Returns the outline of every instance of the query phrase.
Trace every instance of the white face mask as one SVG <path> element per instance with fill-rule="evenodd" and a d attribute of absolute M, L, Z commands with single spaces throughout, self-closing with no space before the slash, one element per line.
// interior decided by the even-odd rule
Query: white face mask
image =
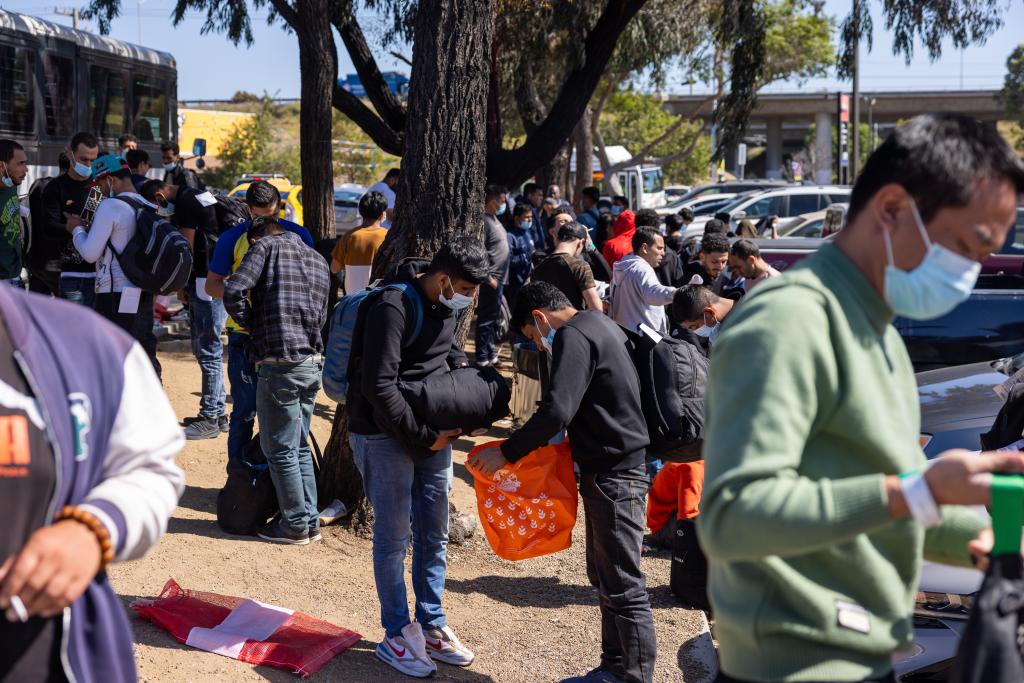
<path fill-rule="evenodd" d="M 705 324 L 693 331 L 699 337 L 709 339 L 709 344 L 713 344 L 717 337 L 721 326 L 721 321 L 716 320 L 713 325 L 708 325 L 705 317 Z"/>
<path fill-rule="evenodd" d="M 888 262 L 885 272 L 885 298 L 896 314 L 915 320 L 930 320 L 944 315 L 969 298 L 980 273 L 981 265 L 942 246 L 931 242 L 915 203 L 911 200 L 911 208 L 915 223 L 928 250 L 922 262 L 910 272 L 895 267 L 891 239 L 888 230 L 883 233 Z"/>
<path fill-rule="evenodd" d="M 452 290 L 452 296 L 449 298 L 445 296 L 443 285 L 439 294 L 439 302 L 454 311 L 459 311 L 464 309 L 474 302 L 472 298 L 456 292 L 449 277 L 448 285 Z"/>

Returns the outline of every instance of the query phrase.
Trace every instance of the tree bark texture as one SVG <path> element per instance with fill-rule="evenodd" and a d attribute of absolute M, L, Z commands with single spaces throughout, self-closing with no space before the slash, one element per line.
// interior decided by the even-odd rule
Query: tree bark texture
<path fill-rule="evenodd" d="M 333 200 L 332 119 L 332 94 L 337 81 L 336 51 L 328 14 L 329 0 L 297 0 L 301 96 L 300 125 L 303 219 L 305 226 L 318 240 L 333 237 L 336 231 Z"/>
<path fill-rule="evenodd" d="M 372 278 L 380 277 L 408 256 L 430 256 L 457 235 L 481 239 L 486 159 L 486 130 L 488 89 L 490 74 L 490 40 L 493 33 L 493 9 L 491 0 L 422 0 L 417 11 L 413 55 L 401 171 L 393 224 L 375 259 Z M 339 406 L 325 456 L 325 490 L 354 510 L 351 525 L 361 531 L 369 517 L 361 481 L 349 448 L 345 410 Z"/>
<path fill-rule="evenodd" d="M 577 125 L 573 138 L 575 147 L 576 163 L 572 200 L 578 212 L 582 210 L 582 190 L 593 184 L 593 157 L 594 143 L 592 133 L 592 111 L 588 108 Z"/>

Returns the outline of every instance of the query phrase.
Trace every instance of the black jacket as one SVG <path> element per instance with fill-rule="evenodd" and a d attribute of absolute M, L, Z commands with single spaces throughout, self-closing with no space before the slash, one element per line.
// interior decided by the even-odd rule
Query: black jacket
<path fill-rule="evenodd" d="M 42 224 L 34 227 L 34 250 L 40 247 L 40 255 L 44 261 L 60 260 L 60 272 L 95 273 L 96 266 L 82 258 L 73 246 L 71 236 L 66 229 L 67 215 L 80 215 L 84 207 L 91 181 L 78 181 L 64 173 L 49 181 L 42 193 Z"/>
<path fill-rule="evenodd" d="M 549 384 L 535 413 L 523 427 L 511 435 L 501 448 L 505 457 L 513 462 L 544 445 L 561 430 L 567 427 L 572 456 L 585 474 L 629 469 L 643 463 L 650 440 L 641 405 L 638 376 L 625 333 L 615 322 L 599 311 L 582 311 L 575 316 L 555 334 Z"/>
<path fill-rule="evenodd" d="M 506 380 L 492 367 L 481 368 L 465 367 L 446 373 L 437 373 L 420 382 L 400 383 L 400 389 L 417 417 L 439 429 L 460 429 L 467 434 L 480 429 L 488 428 L 496 421 L 508 415 L 511 391 Z"/>
<path fill-rule="evenodd" d="M 400 389 L 400 382 L 412 383 L 467 364 L 466 355 L 453 344 L 457 320 L 452 311 L 440 303 L 430 303 L 416 276 L 426 271 L 430 263 L 424 259 L 406 259 L 388 281 L 409 281 L 419 289 L 423 307 L 423 324 L 417 337 L 408 348 L 402 349 L 407 323 L 411 335 L 413 318 L 412 301 L 398 290 L 387 290 L 372 299 L 359 311 L 350 359 L 350 386 L 347 398 L 350 432 L 363 435 L 386 434 L 400 441 L 412 455 L 426 456 L 430 454 L 429 447 L 438 437 L 439 429 L 418 418 Z"/>

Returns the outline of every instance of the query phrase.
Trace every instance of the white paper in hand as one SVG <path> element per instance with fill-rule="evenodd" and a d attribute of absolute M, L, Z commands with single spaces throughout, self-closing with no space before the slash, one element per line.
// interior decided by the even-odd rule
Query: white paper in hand
<path fill-rule="evenodd" d="M 125 287 L 122 291 L 118 309 L 118 313 L 125 314 L 134 314 L 138 312 L 141 294 L 141 289 L 134 287 Z"/>
<path fill-rule="evenodd" d="M 200 203 L 203 207 L 208 207 L 218 203 L 215 197 L 210 191 L 206 191 L 195 196 Z"/>

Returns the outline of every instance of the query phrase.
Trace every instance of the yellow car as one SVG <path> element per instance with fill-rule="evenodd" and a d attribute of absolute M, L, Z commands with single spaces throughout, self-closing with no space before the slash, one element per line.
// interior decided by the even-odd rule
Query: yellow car
<path fill-rule="evenodd" d="M 244 174 L 228 195 L 244 201 L 246 191 L 251 183 L 258 180 L 264 180 L 275 186 L 281 193 L 282 205 L 279 217 L 303 226 L 302 185 L 292 185 L 288 179 L 280 174 Z"/>

